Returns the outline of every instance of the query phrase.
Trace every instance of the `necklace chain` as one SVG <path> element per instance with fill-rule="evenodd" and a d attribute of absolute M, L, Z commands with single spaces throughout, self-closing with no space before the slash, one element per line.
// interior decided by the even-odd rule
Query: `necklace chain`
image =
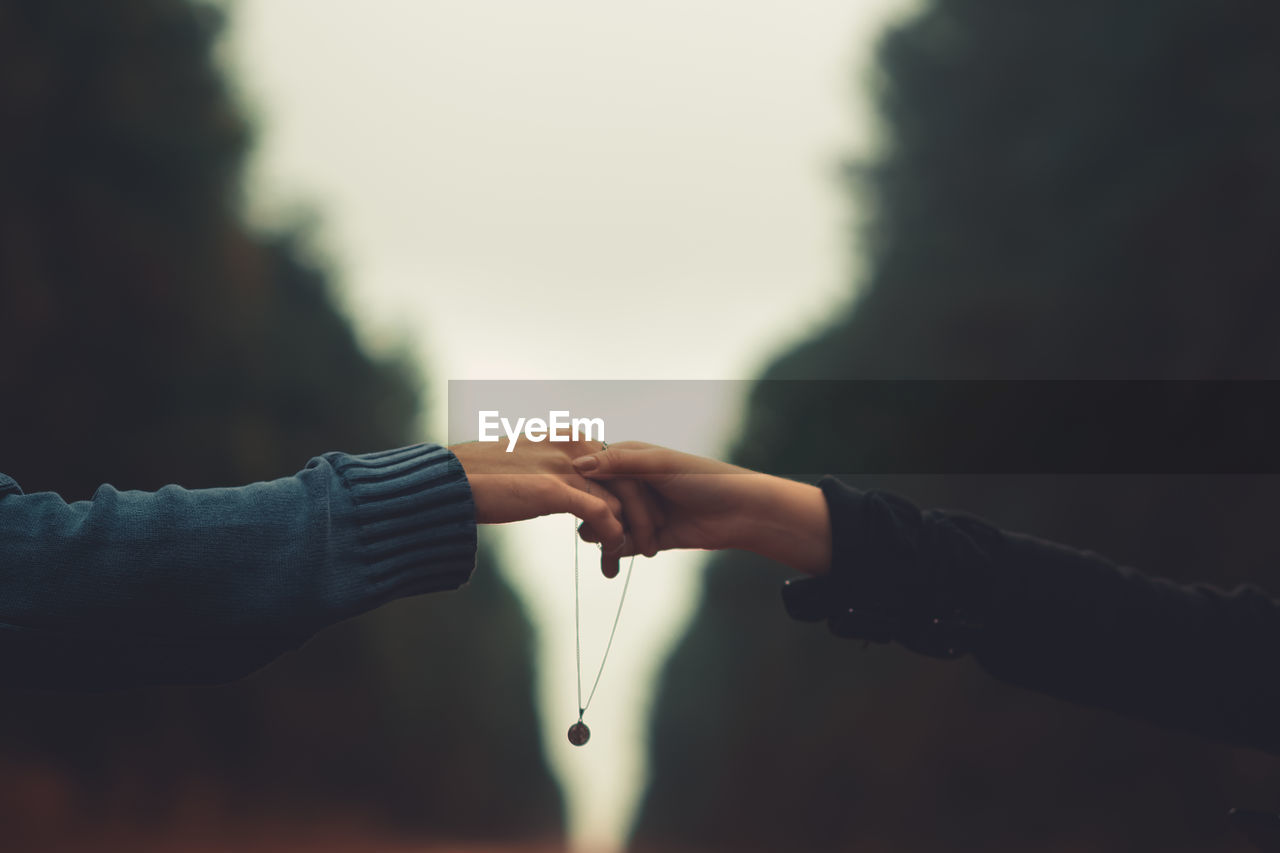
<path fill-rule="evenodd" d="M 629 585 L 635 558 L 634 553 L 630 558 L 617 610 L 597 675 L 585 702 L 582 697 L 581 635 L 580 614 L 580 574 L 578 554 L 578 538 L 575 518 L 574 523 L 574 575 L 575 597 L 575 631 L 577 675 L 577 694 L 580 723 L 594 696 L 600 681 L 618 625 Z"/>

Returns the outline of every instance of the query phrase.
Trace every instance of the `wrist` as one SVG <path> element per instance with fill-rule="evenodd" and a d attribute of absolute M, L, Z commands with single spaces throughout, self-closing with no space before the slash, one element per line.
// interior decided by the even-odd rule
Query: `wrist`
<path fill-rule="evenodd" d="M 747 513 L 749 522 L 744 533 L 744 542 L 740 547 L 782 563 L 805 574 L 816 575 L 829 572 L 831 560 L 831 527 L 826 499 L 819 487 L 779 477 L 759 474 L 760 479 L 750 491 L 753 497 L 751 509 Z"/>

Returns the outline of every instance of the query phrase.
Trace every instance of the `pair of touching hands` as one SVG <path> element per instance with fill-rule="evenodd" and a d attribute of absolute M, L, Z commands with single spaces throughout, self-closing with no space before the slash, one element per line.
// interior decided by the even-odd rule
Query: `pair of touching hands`
<path fill-rule="evenodd" d="M 831 557 L 830 528 L 826 500 L 817 487 L 641 442 L 622 442 L 603 448 L 599 442 L 530 442 L 522 439 L 510 453 L 504 443 L 469 442 L 450 447 L 465 469 L 473 493 L 478 523 L 503 523 L 566 511 L 582 519 L 579 536 L 602 547 L 602 572 L 608 577 L 617 576 L 620 559 L 637 554 L 651 556 L 668 549 L 740 549 L 754 552 L 811 575 L 828 571 Z"/>

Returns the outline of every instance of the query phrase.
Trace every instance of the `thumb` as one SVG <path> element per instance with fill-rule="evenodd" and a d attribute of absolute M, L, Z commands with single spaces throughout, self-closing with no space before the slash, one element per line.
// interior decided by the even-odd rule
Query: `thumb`
<path fill-rule="evenodd" d="M 585 477 L 596 478 L 634 476 L 652 476 L 670 472 L 671 465 L 662 448 L 650 446 L 630 447 L 611 446 L 603 450 L 576 458 L 571 461 L 576 471 Z"/>

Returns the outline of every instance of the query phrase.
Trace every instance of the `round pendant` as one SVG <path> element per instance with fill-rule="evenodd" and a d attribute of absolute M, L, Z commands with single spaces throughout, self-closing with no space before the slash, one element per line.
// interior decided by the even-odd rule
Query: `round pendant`
<path fill-rule="evenodd" d="M 571 726 L 568 730 L 568 739 L 570 743 L 576 746 L 582 746 L 588 742 L 590 735 L 590 730 L 582 721 L 578 721 Z"/>

